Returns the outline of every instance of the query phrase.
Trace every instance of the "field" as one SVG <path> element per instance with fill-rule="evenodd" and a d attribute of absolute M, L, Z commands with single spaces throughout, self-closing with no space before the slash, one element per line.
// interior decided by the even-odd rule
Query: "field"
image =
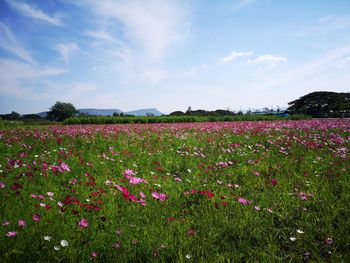
<path fill-rule="evenodd" d="M 349 157 L 350 135 L 350 119 L 334 120 L 317 120 L 160 124 L 96 125 L 51 126 L 42 128 L 5 128 L 0 131 L 0 262 L 237 262 L 350 262 L 350 162 Z"/>

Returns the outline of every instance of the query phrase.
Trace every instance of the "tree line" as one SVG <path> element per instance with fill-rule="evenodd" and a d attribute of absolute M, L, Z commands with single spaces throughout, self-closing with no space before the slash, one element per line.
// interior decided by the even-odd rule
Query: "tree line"
<path fill-rule="evenodd" d="M 214 111 L 198 110 L 193 110 L 189 106 L 186 112 L 178 111 L 174 111 L 168 115 L 172 117 L 177 116 L 190 116 L 213 117 L 252 115 L 257 115 L 257 114 L 282 116 L 291 115 L 307 115 L 315 118 L 334 117 L 350 117 L 350 93 L 341 93 L 333 92 L 319 91 L 310 93 L 288 103 L 289 107 L 285 111 L 281 111 L 278 107 L 276 111 L 266 108 L 261 112 L 254 112 L 248 111 L 244 113 L 240 111 L 236 113 L 228 109 L 226 110 L 219 109 Z M 44 120 L 39 114 L 29 114 L 21 115 L 16 112 L 0 115 L 1 119 L 13 121 L 11 120 L 36 121 L 47 120 L 61 122 L 71 117 L 90 117 L 86 114 L 79 113 L 72 103 L 61 102 L 57 101 L 50 109 L 50 110 Z M 113 117 L 134 117 L 134 116 L 115 113 Z"/>

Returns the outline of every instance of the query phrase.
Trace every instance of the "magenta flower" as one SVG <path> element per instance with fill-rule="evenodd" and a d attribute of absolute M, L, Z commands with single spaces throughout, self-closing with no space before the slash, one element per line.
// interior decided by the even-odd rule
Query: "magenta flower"
<path fill-rule="evenodd" d="M 250 201 L 247 200 L 243 198 L 239 198 L 238 201 L 239 202 L 244 205 L 246 205 L 250 204 Z"/>
<path fill-rule="evenodd" d="M 154 192 L 151 193 L 153 194 L 151 194 L 153 198 L 158 199 L 162 201 L 164 201 L 168 198 L 166 194 Z"/>
<path fill-rule="evenodd" d="M 61 171 L 71 171 L 70 168 L 66 163 L 62 162 L 60 165 Z"/>
<path fill-rule="evenodd" d="M 126 179 L 128 179 L 130 184 L 138 184 L 143 182 L 144 183 L 149 183 L 144 179 L 140 178 L 131 176 L 126 176 L 125 175 Z"/>
<path fill-rule="evenodd" d="M 13 231 L 10 231 L 6 233 L 6 236 L 9 237 L 13 237 L 17 236 L 17 232 Z"/>
<path fill-rule="evenodd" d="M 81 219 L 78 224 L 79 226 L 83 228 L 87 228 L 89 225 L 87 219 Z"/>
<path fill-rule="evenodd" d="M 125 170 L 123 175 L 126 177 L 127 176 L 131 176 L 136 174 L 136 172 L 130 169 L 126 169 L 128 170 Z"/>
<path fill-rule="evenodd" d="M 32 218 L 33 220 L 38 222 L 41 218 L 42 217 L 38 214 L 36 214 L 32 216 Z"/>
<path fill-rule="evenodd" d="M 18 226 L 20 227 L 24 227 L 26 224 L 25 220 L 21 219 L 18 221 Z"/>
<path fill-rule="evenodd" d="M 278 181 L 277 179 L 272 179 L 271 182 L 272 185 L 275 186 L 277 185 Z"/>

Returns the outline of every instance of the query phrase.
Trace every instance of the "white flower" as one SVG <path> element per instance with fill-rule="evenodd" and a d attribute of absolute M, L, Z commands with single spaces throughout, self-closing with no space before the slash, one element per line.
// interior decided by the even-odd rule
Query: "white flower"
<path fill-rule="evenodd" d="M 55 196 L 54 195 L 54 193 L 52 192 L 47 192 L 47 195 L 51 197 Z"/>
<path fill-rule="evenodd" d="M 50 241 L 52 237 L 50 236 L 44 236 L 44 240 L 49 241 Z"/>
<path fill-rule="evenodd" d="M 58 206 L 63 207 L 63 203 L 60 201 L 58 201 L 57 204 Z"/>
<path fill-rule="evenodd" d="M 297 231 L 297 233 L 302 234 L 305 232 L 299 229 L 295 231 Z"/>
<path fill-rule="evenodd" d="M 188 254 L 184 257 L 186 257 L 186 259 L 191 259 L 191 255 Z"/>
<path fill-rule="evenodd" d="M 61 242 L 60 243 L 62 247 L 64 247 L 68 246 L 68 241 L 66 240 L 61 240 Z"/>
<path fill-rule="evenodd" d="M 56 246 L 54 246 L 54 248 L 56 251 L 60 250 L 61 247 L 58 245 Z"/>
<path fill-rule="evenodd" d="M 290 237 L 290 240 L 294 242 L 295 240 L 296 242 L 296 238 L 294 237 Z"/>

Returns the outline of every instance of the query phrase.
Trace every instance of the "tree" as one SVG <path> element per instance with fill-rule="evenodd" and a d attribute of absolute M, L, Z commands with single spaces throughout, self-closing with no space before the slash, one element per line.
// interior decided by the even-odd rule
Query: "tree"
<path fill-rule="evenodd" d="M 78 112 L 74 106 L 70 103 L 61 102 L 57 101 L 50 109 L 50 110 L 47 115 L 47 117 L 49 120 L 60 121 L 60 122 L 68 118 L 73 116 L 78 113 Z"/>
<path fill-rule="evenodd" d="M 287 111 L 293 114 L 304 114 L 309 115 L 315 117 L 332 117 L 349 116 L 350 100 L 350 93 L 339 93 L 333 92 L 319 91 L 317 92 L 313 92 L 303 96 L 298 99 L 288 103 L 289 107 Z"/>

